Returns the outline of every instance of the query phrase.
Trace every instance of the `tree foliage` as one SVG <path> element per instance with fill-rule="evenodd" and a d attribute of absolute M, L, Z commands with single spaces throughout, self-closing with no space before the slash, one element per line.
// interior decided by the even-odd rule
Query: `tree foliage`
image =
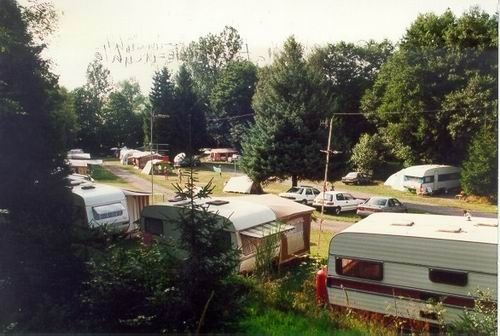
<path fill-rule="evenodd" d="M 498 152 L 497 129 L 490 124 L 481 128 L 480 132 L 475 135 L 469 147 L 466 160 L 463 163 L 463 167 L 461 175 L 461 184 L 463 189 L 466 194 L 470 194 L 486 196 L 495 199 L 498 192 L 497 188 L 498 184 Z"/>
<path fill-rule="evenodd" d="M 70 322 L 84 270 L 82 262 L 74 255 L 72 244 L 72 206 L 70 190 L 66 187 L 65 178 L 67 171 L 64 161 L 66 152 L 66 134 L 63 130 L 71 128 L 65 116 L 66 98 L 57 85 L 57 79 L 48 70 L 48 64 L 40 56 L 43 47 L 34 42 L 21 15 L 20 9 L 14 0 L 0 1 L 0 141 L 2 145 L 0 149 L 0 231 L 0 331 L 42 332 L 71 330 Z"/>
<path fill-rule="evenodd" d="M 121 147 L 125 145 L 129 147 L 138 147 L 142 142 L 144 137 L 142 128 L 142 124 L 146 111 L 146 105 L 145 98 L 141 93 L 140 88 L 138 83 L 131 81 L 124 81 L 118 84 L 118 89 L 110 93 L 108 98 L 102 109 L 103 124 L 99 126 L 102 136 L 102 144 L 104 148 Z"/>
<path fill-rule="evenodd" d="M 335 44 L 330 44 L 315 49 L 308 61 L 312 68 L 317 71 L 322 81 L 322 89 L 335 101 L 338 111 L 347 115 L 336 116 L 335 139 L 345 138 L 348 148 L 352 146 L 363 132 L 374 131 L 363 115 L 359 115 L 361 98 L 365 91 L 371 87 L 382 65 L 393 52 L 393 46 L 388 40 L 378 43 L 372 40 L 360 45 L 342 42 Z"/>
<path fill-rule="evenodd" d="M 243 155 L 242 166 L 246 173 L 256 182 L 261 182 L 272 176 L 283 178 L 291 176 L 294 186 L 299 178 L 313 178 L 320 175 L 323 160 L 320 152 L 325 134 L 324 130 L 320 128 L 320 124 L 325 115 L 323 100 L 317 79 L 304 60 L 302 46 L 292 37 L 286 41 L 282 53 L 271 66 L 262 70 L 259 75 L 259 80 L 253 102 L 253 106 L 256 115 L 255 123 L 249 131 L 242 145 L 243 149 Z"/>
<path fill-rule="evenodd" d="M 240 35 L 235 28 L 227 26 L 218 34 L 210 34 L 199 38 L 198 42 L 193 42 L 185 49 L 181 52 L 181 59 L 184 63 L 192 75 L 198 92 L 204 99 L 208 98 L 220 72 L 229 62 L 236 59 L 241 48 L 242 42 Z"/>
<path fill-rule="evenodd" d="M 366 173 L 373 173 L 373 172 L 381 162 L 380 158 L 383 151 L 382 143 L 378 135 L 370 135 L 364 132 L 359 139 L 358 143 L 354 146 L 350 160 L 351 163 L 358 171 Z"/>
<path fill-rule="evenodd" d="M 207 128 L 205 114 L 207 108 L 203 105 L 199 96 L 196 92 L 192 78 L 186 67 L 181 66 L 176 76 L 175 81 L 174 95 L 175 103 L 173 120 L 175 123 L 175 135 L 172 140 L 171 147 L 171 153 L 175 154 L 180 152 L 184 152 L 190 154 L 195 154 L 197 150 L 206 144 L 207 134 Z"/>
<path fill-rule="evenodd" d="M 155 143 L 170 144 L 173 137 L 174 127 L 173 128 L 174 122 L 171 117 L 174 109 L 174 85 L 171 78 L 171 74 L 166 67 L 165 67 L 155 73 L 153 77 L 153 85 L 149 94 L 149 98 L 151 106 L 151 111 L 149 111 L 149 117 L 144 125 L 144 129 L 146 136 L 145 144 Z M 151 142 L 150 135 L 151 131 L 149 129 L 153 115 L 153 136 L 155 137 Z M 154 117 L 159 115 L 164 117 Z"/>
<path fill-rule="evenodd" d="M 464 158 L 464 154 L 472 136 L 478 132 L 481 124 L 496 120 L 497 50 L 497 17 L 481 12 L 476 7 L 457 18 L 449 10 L 439 16 L 432 14 L 420 15 L 407 31 L 398 49 L 382 67 L 374 85 L 363 98 L 362 109 L 375 124 L 388 144 L 392 146 L 394 155 L 408 165 L 423 162 L 459 164 Z"/>
<path fill-rule="evenodd" d="M 211 93 L 209 99 L 213 120 L 208 124 L 209 128 L 209 132 L 218 146 L 231 146 L 236 148 L 240 148 L 242 128 L 252 119 L 253 111 L 251 104 L 255 89 L 257 78 L 257 69 L 255 65 L 248 61 L 231 61 L 223 68 Z"/>
<path fill-rule="evenodd" d="M 87 68 L 87 83 L 82 87 L 75 89 L 72 93 L 74 97 L 74 108 L 77 115 L 80 128 L 78 133 L 76 145 L 92 152 L 105 153 L 109 150 L 109 144 L 106 140 L 106 131 L 103 126 L 107 122 L 104 109 L 109 93 L 113 90 L 109 70 L 104 67 L 100 61 L 96 59 L 89 64 Z"/>

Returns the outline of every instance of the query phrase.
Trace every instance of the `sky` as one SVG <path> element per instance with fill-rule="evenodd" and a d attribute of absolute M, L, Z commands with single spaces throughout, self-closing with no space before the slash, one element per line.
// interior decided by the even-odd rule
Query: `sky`
<path fill-rule="evenodd" d="M 475 5 L 490 14 L 497 12 L 497 0 L 273 0 L 240 1 L 236 0 L 92 0 L 52 0 L 59 17 L 58 29 L 49 39 L 45 56 L 53 61 L 52 71 L 59 75 L 60 84 L 71 90 L 84 84 L 87 65 L 98 57 L 110 71 L 113 82 L 133 78 L 140 83 L 143 93 L 149 92 L 154 71 L 166 66 L 175 72 L 178 66 L 177 50 L 202 36 L 220 33 L 226 25 L 236 27 L 244 43 L 242 56 L 260 65 L 270 63 L 287 38 L 292 35 L 309 50 L 317 46 L 343 41 L 361 43 L 370 39 L 377 41 L 388 39 L 396 43 L 402 38 L 406 30 L 419 14 L 431 12 L 441 14 L 448 8 L 458 16 Z M 29 0 L 19 0 L 20 4 L 25 5 Z"/>

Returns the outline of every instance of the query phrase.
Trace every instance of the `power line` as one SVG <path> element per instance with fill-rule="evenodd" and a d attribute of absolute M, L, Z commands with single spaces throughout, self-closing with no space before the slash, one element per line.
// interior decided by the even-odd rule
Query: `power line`
<path fill-rule="evenodd" d="M 213 122 L 228 120 L 237 119 L 250 116 L 254 116 L 254 113 L 250 113 L 246 114 L 237 116 L 235 116 L 230 117 L 218 118 L 209 119 L 206 121 Z"/>
<path fill-rule="evenodd" d="M 374 111 L 370 112 L 337 112 L 332 114 L 332 116 L 345 116 L 364 115 L 381 114 L 386 115 L 409 114 L 435 114 L 439 112 L 461 112 L 469 110 L 467 109 L 458 109 L 446 110 L 440 109 L 438 110 L 411 111 L 396 111 L 378 112 Z M 229 120 L 237 119 L 256 115 L 253 113 L 249 113 L 242 115 L 229 117 L 208 119 L 207 122 L 213 122 Z M 495 110 L 485 107 L 480 108 L 473 108 L 476 110 Z"/>

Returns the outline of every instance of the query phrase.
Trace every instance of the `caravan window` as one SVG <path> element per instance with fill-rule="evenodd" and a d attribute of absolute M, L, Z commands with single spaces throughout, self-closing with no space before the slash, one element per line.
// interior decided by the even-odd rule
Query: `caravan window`
<path fill-rule="evenodd" d="M 405 175 L 404 178 L 405 181 L 415 182 L 422 183 L 424 182 L 424 179 L 422 177 L 414 176 Z"/>
<path fill-rule="evenodd" d="M 432 282 L 439 283 L 454 285 L 459 286 L 466 286 L 468 282 L 468 275 L 466 272 L 454 271 L 439 269 L 435 269 L 431 268 L 429 271 L 429 278 Z"/>
<path fill-rule="evenodd" d="M 383 279 L 383 263 L 381 262 L 369 261 L 356 259 L 344 258 L 336 258 L 336 270 L 337 274 L 347 276 L 359 278 L 375 280 L 379 280 L 379 281 Z"/>
<path fill-rule="evenodd" d="M 442 174 L 438 175 L 438 181 L 444 181 L 455 180 L 459 180 L 460 178 L 460 174 L 458 173 L 452 173 L 448 174 Z"/>
<path fill-rule="evenodd" d="M 424 176 L 423 181 L 423 183 L 433 183 L 434 181 L 434 176 Z"/>
<path fill-rule="evenodd" d="M 148 217 L 144 217 L 144 228 L 145 232 L 150 233 L 156 235 L 163 235 L 164 233 L 163 227 L 163 223 L 161 219 L 154 218 Z"/>
<path fill-rule="evenodd" d="M 99 220 L 122 216 L 125 209 L 123 205 L 120 203 L 114 203 L 116 204 L 112 204 L 100 206 L 96 206 L 92 208 L 94 219 Z"/>

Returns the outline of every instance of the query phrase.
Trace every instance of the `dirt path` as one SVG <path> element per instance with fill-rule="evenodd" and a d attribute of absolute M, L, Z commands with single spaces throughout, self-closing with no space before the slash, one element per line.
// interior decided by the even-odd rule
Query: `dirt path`
<path fill-rule="evenodd" d="M 131 173 L 126 170 L 115 164 L 110 164 L 105 162 L 104 164 L 105 168 L 115 175 L 121 178 L 132 187 L 137 190 L 147 192 L 151 192 L 151 181 L 143 178 Z M 167 189 L 157 184 L 154 184 L 153 189 L 155 195 L 159 194 L 163 195 L 163 199 L 167 200 L 176 194 L 172 191 Z"/>

